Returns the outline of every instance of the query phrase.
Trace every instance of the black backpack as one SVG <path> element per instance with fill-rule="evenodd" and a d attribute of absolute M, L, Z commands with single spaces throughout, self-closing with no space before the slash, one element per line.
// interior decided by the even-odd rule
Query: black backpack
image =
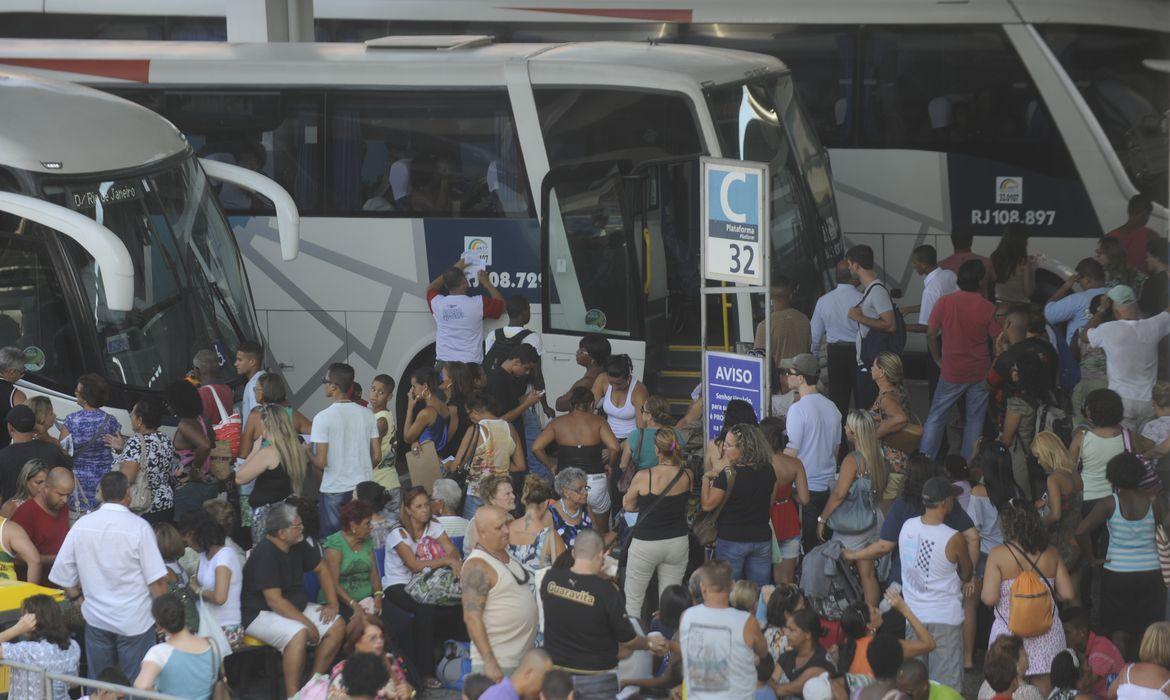
<path fill-rule="evenodd" d="M 869 367 L 880 353 L 885 352 L 901 355 L 905 349 L 907 334 L 904 318 L 888 289 L 883 283 L 878 282 L 870 286 L 856 306 L 860 307 L 874 288 L 879 286 L 885 290 L 891 301 L 895 322 L 895 330 L 891 332 L 880 331 L 870 328 L 861 341 L 860 354 L 860 359 L 863 366 Z"/>
<path fill-rule="evenodd" d="M 504 362 L 515 348 L 522 344 L 525 339 L 534 332 L 529 329 L 523 329 L 512 337 L 505 337 L 503 328 L 494 330 L 494 341 L 489 352 L 484 357 L 483 365 L 485 372 L 490 373 Z"/>

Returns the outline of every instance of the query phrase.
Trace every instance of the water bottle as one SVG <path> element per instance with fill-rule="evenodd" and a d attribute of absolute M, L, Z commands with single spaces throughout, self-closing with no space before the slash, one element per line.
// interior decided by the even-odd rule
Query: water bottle
<path fill-rule="evenodd" d="M 890 601 L 887 598 L 883 597 L 878 606 L 879 612 L 884 615 L 890 612 L 892 608 Z M 895 582 L 890 584 L 887 590 L 892 590 L 898 593 L 901 593 L 902 588 L 900 583 Z"/>

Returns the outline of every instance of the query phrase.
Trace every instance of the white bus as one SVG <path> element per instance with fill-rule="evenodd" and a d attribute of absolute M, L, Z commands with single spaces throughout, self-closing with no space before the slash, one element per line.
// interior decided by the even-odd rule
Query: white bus
<path fill-rule="evenodd" d="M 183 135 L 165 119 L 135 104 L 89 88 L 16 73 L 0 72 L 0 345 L 24 349 L 26 373 L 18 385 L 29 395 L 49 395 L 60 417 L 77 409 L 73 396 L 78 376 L 96 372 L 111 383 L 110 407 L 126 427 L 131 403 L 142 394 L 161 391 L 166 383 L 186 376 L 196 349 L 216 349 L 229 373 L 237 343 L 258 337 L 259 330 L 240 253 L 202 167 Z M 291 200 L 274 182 L 237 167 L 210 162 L 207 171 L 270 197 L 280 205 L 286 257 L 296 256 L 297 220 Z"/>
<path fill-rule="evenodd" d="M 873 244 L 888 279 L 915 299 L 921 287 L 909 265 L 910 250 L 922 243 L 933 243 L 944 256 L 951 249 L 946 233 L 965 225 L 976 233 L 976 252 L 989 253 L 1008 221 L 1030 224 L 1033 250 L 1070 264 L 1094 251 L 1095 238 L 1125 222 L 1128 198 L 1141 191 L 1156 203 L 1150 228 L 1167 233 L 1169 77 L 1144 66 L 1143 59 L 1170 59 L 1170 13 L 1164 0 L 834 0 L 640 0 L 626 4 L 603 0 L 315 0 L 317 40 L 359 41 L 391 32 L 488 32 L 505 41 L 656 40 L 750 50 L 777 56 L 789 66 L 817 133 L 832 156 L 841 221 L 847 242 Z M 119 0 L 98 6 L 79 0 L 49 0 L 9 21 L 9 34 L 43 35 L 52 16 L 55 30 L 75 36 L 226 37 L 226 0 L 174 3 Z M 1041 297 L 1057 282 L 1050 265 L 1036 287 Z"/>
<path fill-rule="evenodd" d="M 489 258 L 488 270 L 502 294 L 528 297 L 545 333 L 545 372 L 551 391 L 561 391 L 581 374 L 573 359 L 580 335 L 595 331 L 609 336 L 616 352 L 628 352 L 651 387 L 682 397 L 698 381 L 696 373 L 680 373 L 675 389 L 665 388 L 669 341 L 698 343 L 698 158 L 701 154 L 770 162 L 774 273 L 794 277 L 808 306 L 823 291 L 827 274 L 842 252 L 827 158 L 796 97 L 790 73 L 776 58 L 711 48 L 624 43 L 500 46 L 483 37 L 390 38 L 360 44 L 239 44 L 174 42 L 0 41 L 0 63 L 85 82 L 148 106 L 176 123 L 201 156 L 258 168 L 286 187 L 302 214 L 300 257 L 290 264 L 276 264 L 270 209 L 261 198 L 219 193 L 245 257 L 261 328 L 300 405 L 321 406 L 319 377 L 331 361 L 349 361 L 363 382 L 382 371 L 400 381 L 402 399 L 410 370 L 433 361 L 434 324 L 425 301 L 426 285 L 471 248 Z M 732 342 L 752 337 L 752 305 L 741 302 L 730 319 Z M 546 237 L 540 236 L 542 199 L 549 199 Z"/>

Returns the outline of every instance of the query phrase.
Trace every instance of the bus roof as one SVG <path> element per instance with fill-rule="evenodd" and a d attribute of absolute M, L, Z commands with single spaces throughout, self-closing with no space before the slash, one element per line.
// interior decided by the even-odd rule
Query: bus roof
<path fill-rule="evenodd" d="M 38 173 L 76 174 L 108 172 L 143 166 L 182 152 L 188 148 L 186 140 L 175 127 L 155 113 L 129 101 L 82 86 L 15 73 L 0 71 L 0 165 Z"/>
<path fill-rule="evenodd" d="M 607 0 L 331 0 L 315 0 L 314 12 L 317 19 L 369 19 L 468 22 L 576 23 L 687 23 L 892 24 L 982 23 L 1015 24 L 1023 22 L 1061 24 L 1093 24 L 1170 31 L 1170 17 L 1165 0 L 939 0 L 631 0 L 625 4 Z M 205 0 L 203 10 L 221 4 L 216 0 Z"/>
<path fill-rule="evenodd" d="M 259 84 L 331 85 L 504 86 L 507 81 L 505 67 L 518 61 L 527 63 L 529 78 L 534 84 L 591 84 L 676 87 L 681 83 L 722 84 L 765 73 L 787 70 L 778 59 L 749 52 L 702 47 L 626 42 L 594 42 L 555 44 L 494 44 L 449 51 L 371 48 L 355 43 L 244 43 L 160 41 L 18 40 L 0 40 L 0 64 L 75 80 L 160 84 L 254 85 Z M 388 64 L 410 68 L 388 72 Z M 345 67 L 339 79 L 338 66 Z"/>

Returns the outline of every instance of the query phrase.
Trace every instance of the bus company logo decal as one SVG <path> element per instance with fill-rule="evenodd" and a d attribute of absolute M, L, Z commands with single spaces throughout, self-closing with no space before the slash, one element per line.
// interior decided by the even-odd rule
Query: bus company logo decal
<path fill-rule="evenodd" d="M 480 237 L 464 236 L 464 251 L 471 253 L 481 261 L 484 266 L 488 266 L 492 265 L 492 247 L 490 238 Z"/>
<path fill-rule="evenodd" d="M 996 183 L 995 202 L 998 204 L 1023 204 L 1023 177 L 996 177 Z"/>

